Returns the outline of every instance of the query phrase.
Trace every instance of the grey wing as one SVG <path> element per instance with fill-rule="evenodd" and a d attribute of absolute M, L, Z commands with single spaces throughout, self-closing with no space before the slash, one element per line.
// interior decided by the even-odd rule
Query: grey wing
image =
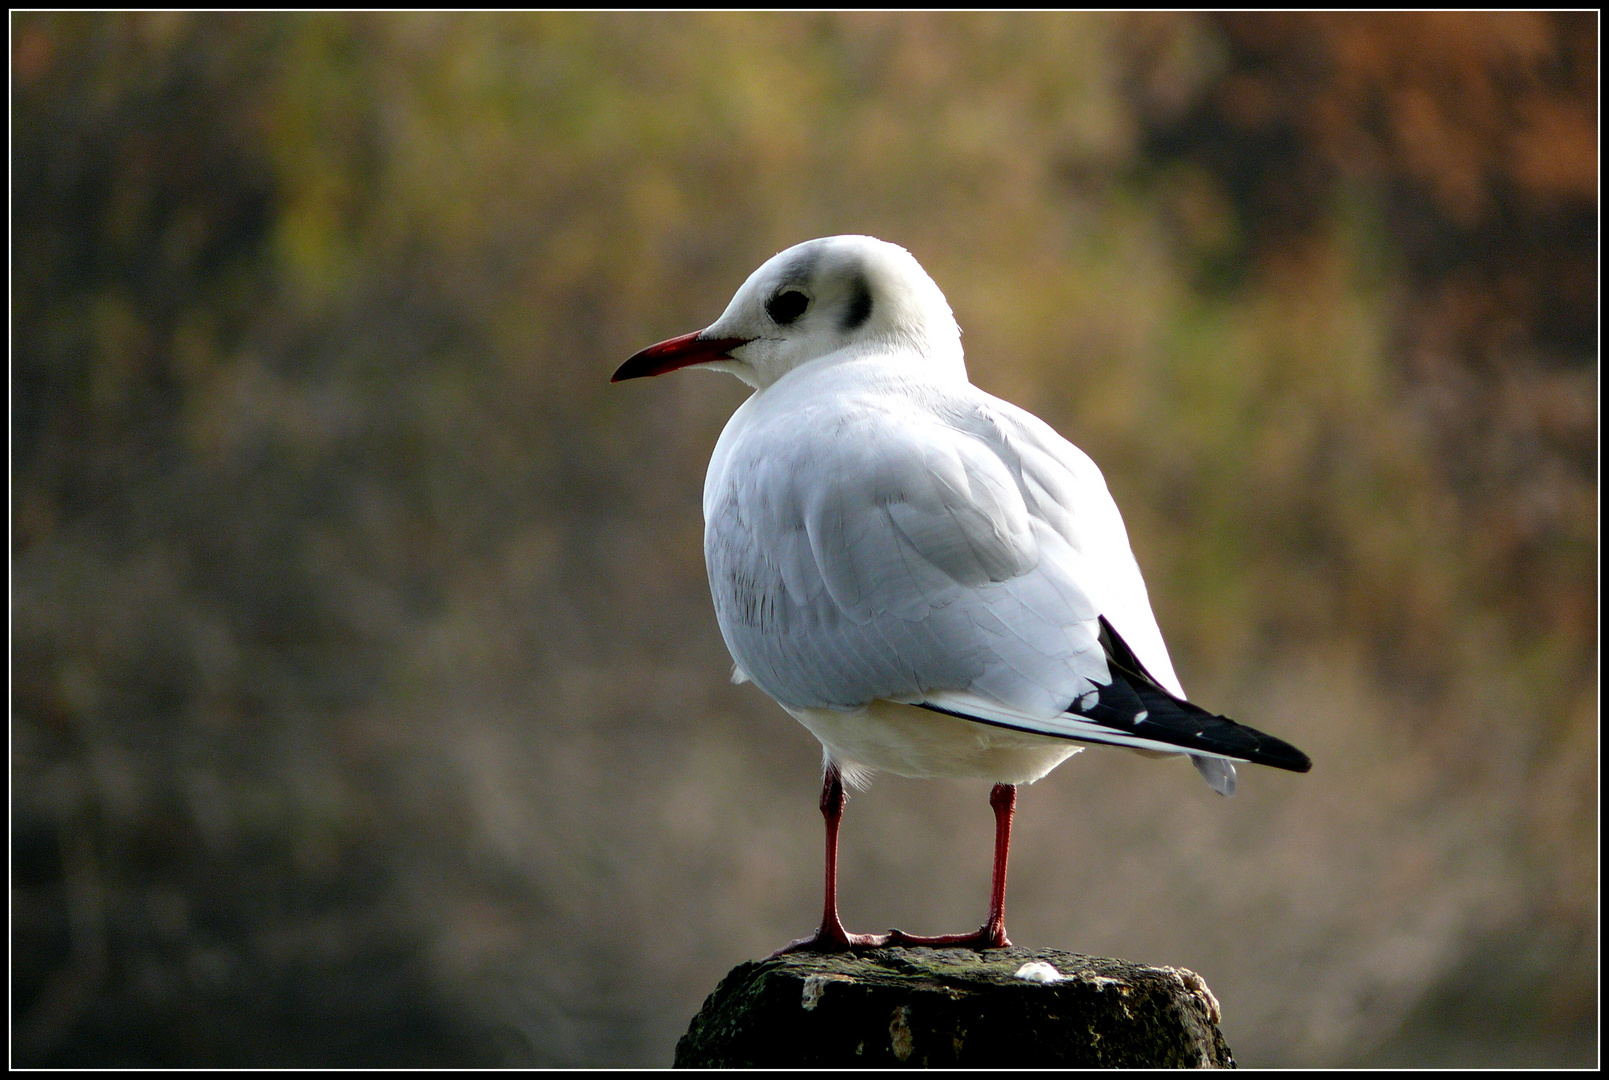
<path fill-rule="evenodd" d="M 1169 693 L 1180 699 L 1186 698 L 1161 635 L 1120 513 L 1095 462 L 1037 417 L 1013 405 L 979 392 L 984 404 L 957 414 L 954 422 L 992 445 L 1019 484 L 1032 514 L 1050 523 L 1078 554 L 1083 563 L 1079 576 L 1104 618 L 1119 630 L 1141 669 Z M 1227 758 L 1196 753 L 1189 755 L 1198 772 L 1220 795 L 1234 794 L 1237 770 Z M 1052 724 L 1034 724 L 1032 729 L 1065 734 L 1078 727 L 1089 741 L 1115 741 L 1120 745 L 1141 745 L 1141 739 L 1114 740 L 1109 732 L 1087 728 L 1069 715 Z M 1013 722 L 1011 717 L 994 716 L 995 722 Z M 950 702 L 965 708 L 976 708 L 964 702 Z"/>
<path fill-rule="evenodd" d="M 734 448 L 707 508 L 706 557 L 717 615 L 728 647 L 745 674 L 784 705 L 849 709 L 876 699 L 917 700 L 937 690 L 958 690 L 1033 716 L 1052 717 L 1109 676 L 1098 634 L 1097 607 L 1078 578 L 1088 567 L 1057 529 L 1031 511 L 1012 472 L 989 443 L 925 413 L 892 415 L 863 406 L 771 425 Z"/>
<path fill-rule="evenodd" d="M 986 402 L 955 421 L 993 446 L 1021 489 L 1032 514 L 1048 523 L 1078 555 L 1076 574 L 1102 615 L 1117 627 L 1150 674 L 1176 697 L 1184 696 L 1149 601 L 1148 592 L 1133 553 L 1122 517 L 1098 467 L 1089 457 L 1037 417 L 1009 403 L 978 392 Z"/>

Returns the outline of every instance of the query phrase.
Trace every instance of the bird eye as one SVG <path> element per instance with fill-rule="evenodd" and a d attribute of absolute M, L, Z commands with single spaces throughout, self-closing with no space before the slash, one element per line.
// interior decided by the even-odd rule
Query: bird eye
<path fill-rule="evenodd" d="M 766 304 L 766 312 L 779 325 L 787 325 L 798 319 L 808 307 L 809 299 L 805 294 L 796 290 L 785 290 L 772 297 Z"/>

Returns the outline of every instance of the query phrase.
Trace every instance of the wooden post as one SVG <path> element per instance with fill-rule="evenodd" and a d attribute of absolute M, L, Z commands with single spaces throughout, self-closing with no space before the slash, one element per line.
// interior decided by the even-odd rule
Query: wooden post
<path fill-rule="evenodd" d="M 1234 1059 L 1218 1027 L 1219 1005 L 1199 976 L 1185 969 L 1159 968 L 1053 950 L 888 948 L 858 954 L 795 954 L 738 965 L 725 977 L 695 1017 L 676 1049 L 676 1067 L 1234 1067 Z"/>

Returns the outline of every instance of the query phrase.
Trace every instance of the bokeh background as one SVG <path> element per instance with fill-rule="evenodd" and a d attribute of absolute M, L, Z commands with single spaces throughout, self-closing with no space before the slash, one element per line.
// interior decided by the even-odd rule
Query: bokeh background
<path fill-rule="evenodd" d="M 699 494 L 710 449 L 745 388 L 699 372 L 611 387 L 608 374 L 638 347 L 709 323 L 752 268 L 781 248 L 822 234 L 865 232 L 909 247 L 952 300 L 975 383 L 1044 417 L 1101 463 L 1124 514 L 1181 676 L 1195 698 L 1309 751 L 1309 776 L 1246 768 L 1238 797 L 1220 800 L 1183 764 L 1091 750 L 1023 792 L 1009 902 L 1015 940 L 1198 970 L 1222 999 L 1225 1034 L 1243 1065 L 1589 1065 L 1597 1059 L 1597 14 L 1060 14 L 12 15 L 12 1058 L 29 1065 L 668 1064 L 676 1038 L 722 973 L 814 927 L 819 901 L 818 747 L 753 686 L 733 687 L 704 580 Z M 984 914 L 991 829 L 985 786 L 884 779 L 847 808 L 842 901 L 854 929 L 964 930 Z"/>

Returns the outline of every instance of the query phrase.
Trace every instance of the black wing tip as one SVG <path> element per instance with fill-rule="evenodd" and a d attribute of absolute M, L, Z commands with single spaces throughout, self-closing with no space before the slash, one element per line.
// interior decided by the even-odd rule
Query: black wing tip
<path fill-rule="evenodd" d="M 1308 755 L 1288 744 L 1281 743 L 1278 752 L 1272 753 L 1264 750 L 1251 762 L 1293 772 L 1305 774 L 1311 770 L 1312 763 Z"/>
<path fill-rule="evenodd" d="M 1249 762 L 1298 773 L 1306 773 L 1311 770 L 1312 762 L 1309 756 L 1294 746 L 1278 738 L 1219 715 L 1217 719 L 1228 725 L 1233 738 L 1250 740 L 1247 757 Z"/>
<path fill-rule="evenodd" d="M 1302 774 L 1311 770 L 1311 760 L 1305 753 L 1280 739 L 1176 697 L 1158 685 L 1114 664 L 1111 683 L 1101 689 L 1094 708 L 1068 710 L 1104 725 L 1129 732 L 1136 731 L 1135 722 L 1129 719 L 1143 707 L 1148 723 L 1144 734 L 1158 741 L 1170 743 L 1185 751 L 1221 756 Z"/>
<path fill-rule="evenodd" d="M 1214 719 L 1227 726 L 1228 730 L 1219 732 L 1215 740 L 1226 750 L 1250 763 L 1297 773 L 1308 773 L 1313 765 L 1308 755 L 1284 741 L 1226 717 L 1214 715 Z"/>
<path fill-rule="evenodd" d="M 1170 740 L 1197 753 L 1218 753 L 1253 764 L 1299 773 L 1308 773 L 1313 763 L 1308 755 L 1287 743 L 1224 717 L 1213 718 L 1233 727 L 1227 732 L 1220 731 L 1214 737 L 1199 733 L 1193 738 Z"/>
<path fill-rule="evenodd" d="M 1169 705 L 1187 714 L 1206 715 L 1228 727 L 1226 731 L 1219 731 L 1217 739 L 1202 739 L 1203 732 L 1195 732 L 1194 737 L 1177 740 L 1177 746 L 1205 753 L 1228 753 L 1247 762 L 1299 773 L 1311 771 L 1311 759 L 1297 748 L 1279 739 L 1220 715 L 1212 714 L 1192 703 L 1175 697 L 1144 667 L 1127 643 L 1103 614 L 1097 617 L 1105 633 L 1108 660 L 1114 665 L 1112 688 L 1117 689 L 1121 683 L 1151 709 Z M 1130 680 L 1131 675 L 1139 677 L 1139 681 Z"/>

